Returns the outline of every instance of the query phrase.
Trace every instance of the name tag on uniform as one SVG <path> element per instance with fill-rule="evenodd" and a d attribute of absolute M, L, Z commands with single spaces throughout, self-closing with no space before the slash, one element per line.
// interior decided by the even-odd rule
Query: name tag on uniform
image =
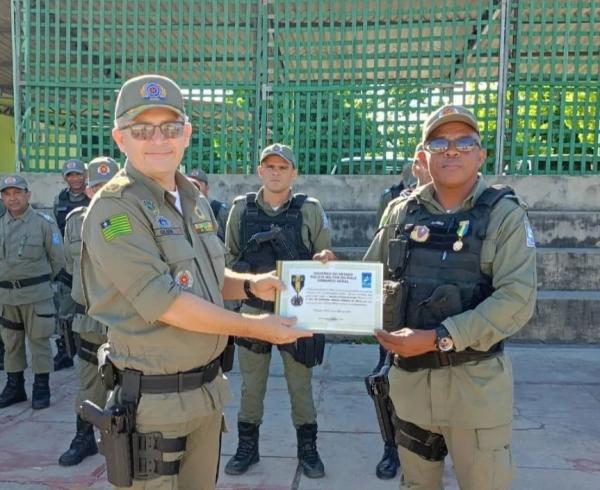
<path fill-rule="evenodd" d="M 154 230 L 154 233 L 155 237 L 172 236 L 181 235 L 185 234 L 183 228 L 179 227 L 169 227 L 167 228 L 159 228 Z"/>
<path fill-rule="evenodd" d="M 214 232 L 215 230 L 212 221 L 204 221 L 206 222 L 195 223 L 194 222 L 193 227 L 196 233 L 200 234 L 201 233 Z"/>

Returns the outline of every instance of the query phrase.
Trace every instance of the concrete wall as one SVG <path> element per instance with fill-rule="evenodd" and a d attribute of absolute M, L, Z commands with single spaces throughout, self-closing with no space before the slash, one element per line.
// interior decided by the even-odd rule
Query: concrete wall
<path fill-rule="evenodd" d="M 531 341 L 600 343 L 600 177 L 576 177 L 526 176 L 489 178 L 490 183 L 503 183 L 512 186 L 529 205 L 529 216 L 536 236 L 539 295 L 534 318 L 514 337 L 520 340 Z M 320 199 L 328 214 L 331 225 L 334 249 L 341 259 L 358 260 L 362 257 L 376 229 L 376 209 L 379 197 L 383 190 L 396 181 L 393 177 L 379 176 L 308 176 L 298 178 L 295 190 L 305 192 Z M 211 175 L 211 194 L 216 198 L 230 203 L 235 196 L 259 189 L 259 180 L 254 176 Z M 50 207 L 54 196 L 63 185 L 59 174 L 27 174 L 33 193 L 33 202 L 40 207 Z"/>
<path fill-rule="evenodd" d="M 600 176 L 584 177 L 540 176 L 527 176 L 521 177 L 505 176 L 503 177 L 485 177 L 491 183 L 502 183 L 512 186 L 532 209 L 551 211 L 600 211 Z M 296 192 L 305 192 L 319 199 L 326 210 L 361 210 L 368 211 L 376 209 L 379 197 L 383 190 L 396 182 L 396 176 L 300 176 L 297 180 L 295 187 Z M 258 189 L 259 183 L 257 176 L 233 175 L 210 175 L 211 193 L 215 198 L 230 202 L 235 196 Z M 34 202 L 43 207 L 51 206 L 53 198 L 63 185 L 61 175 L 52 173 L 24 173 L 31 185 Z"/>

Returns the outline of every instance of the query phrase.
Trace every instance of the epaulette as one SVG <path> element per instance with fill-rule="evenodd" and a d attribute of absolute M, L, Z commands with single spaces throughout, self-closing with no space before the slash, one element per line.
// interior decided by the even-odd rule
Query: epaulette
<path fill-rule="evenodd" d="M 80 206 L 76 208 L 75 208 L 68 213 L 65 219 L 65 221 L 69 220 L 70 217 L 76 214 L 78 214 L 85 211 L 88 208 L 85 206 Z"/>
<path fill-rule="evenodd" d="M 133 178 L 125 173 L 123 169 L 122 169 L 105 185 L 102 187 L 98 193 L 102 197 L 121 197 L 123 190 L 134 183 Z"/>
<path fill-rule="evenodd" d="M 51 224 L 55 224 L 55 220 L 50 216 L 42 211 L 36 210 L 35 212 L 46 221 Z"/>
<path fill-rule="evenodd" d="M 320 204 L 320 202 L 317 198 L 311 197 L 307 197 L 305 201 L 306 202 L 312 203 L 315 204 Z"/>
<path fill-rule="evenodd" d="M 233 201 L 233 203 L 234 205 L 240 201 L 245 201 L 246 197 L 246 195 L 240 195 L 236 197 L 235 197 Z"/>

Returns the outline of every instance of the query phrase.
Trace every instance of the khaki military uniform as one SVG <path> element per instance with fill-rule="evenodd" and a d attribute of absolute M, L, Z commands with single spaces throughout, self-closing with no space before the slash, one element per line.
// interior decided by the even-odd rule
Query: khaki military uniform
<path fill-rule="evenodd" d="M 80 362 L 78 366 L 80 382 L 79 390 L 75 402 L 75 410 L 78 411 L 79 407 L 84 400 L 89 400 L 100 406 L 104 406 L 106 399 L 106 391 L 102 384 L 98 369 L 97 363 L 92 363 L 85 359 L 90 354 L 96 355 L 96 352 L 89 352 L 93 349 L 85 348 L 90 344 L 100 345 L 106 343 L 106 327 L 81 311 L 85 308 L 85 300 L 82 287 L 80 270 L 81 260 L 81 231 L 86 208 L 82 207 L 74 210 L 67 216 L 64 236 L 66 265 L 66 271 L 73 276 L 73 284 L 70 296 L 77 307 L 73 320 L 73 331 L 80 335 L 80 350 L 86 354 L 80 354 Z"/>
<path fill-rule="evenodd" d="M 430 431 L 443 434 L 454 463 L 460 486 L 464 490 L 507 489 L 513 477 L 514 465 L 510 446 L 513 402 L 513 380 L 511 364 L 507 354 L 491 359 L 438 369 L 425 369 L 413 372 L 392 368 L 389 375 L 391 396 L 397 416 Z M 502 198 L 492 210 L 480 258 L 482 272 L 492 278 L 494 293 L 473 309 L 448 318 L 441 323 L 448 329 L 458 352 L 470 348 L 484 352 L 521 329 L 533 314 L 536 297 L 535 243 L 524 208 L 515 198 Z M 400 446 L 400 455 L 403 471 L 402 489 L 437 490 L 442 488 L 443 461 L 429 462 Z M 382 219 L 383 227 L 372 243 L 363 260 L 388 262 L 388 241 L 393 238 L 396 225 L 405 221 L 406 201 L 398 198 L 388 207 Z M 442 214 L 446 211 L 435 199 L 433 186 L 429 184 L 414 191 L 418 201 L 431 213 Z M 458 210 L 469 209 L 488 186 L 480 176 L 476 186 Z"/>
<path fill-rule="evenodd" d="M 65 278 L 58 278 L 56 285 L 56 294 L 55 298 L 60 318 L 74 317 L 76 305 L 71 298 L 71 289 L 72 285 L 66 284 Z M 76 194 L 69 189 L 67 191 L 68 198 L 71 203 L 71 210 L 75 206 L 83 206 L 89 204 L 89 198 L 84 192 Z M 65 213 L 71 212 L 59 199 L 60 193 L 55 198 L 53 204 L 53 214 L 58 223 L 59 214 L 66 219 Z M 65 228 L 60 230 L 64 237 L 66 226 L 66 221 L 64 223 Z M 56 332 L 61 336 L 63 332 Z"/>
<path fill-rule="evenodd" d="M 0 303 L 2 310 L 0 320 L 2 324 L 2 338 L 5 344 L 5 370 L 10 373 L 23 371 L 26 366 L 25 336 L 27 336 L 31 353 L 33 373 L 49 373 L 52 369 L 52 361 L 49 337 L 54 333 L 56 312 L 50 280 L 56 276 L 65 264 L 62 238 L 54 220 L 47 215 L 29 206 L 21 217 L 14 219 L 8 211 L 0 219 L 0 281 L 16 281 L 48 276 L 48 280 L 36 284 L 23 287 L 0 287 Z"/>
<path fill-rule="evenodd" d="M 220 356 L 227 343 L 227 337 L 191 332 L 161 323 L 158 319 L 182 291 L 188 291 L 221 307 L 225 263 L 224 248 L 218 237 L 208 202 L 186 178 L 178 173 L 176 178 L 183 214 L 176 209 L 174 197 L 127 162 L 124 168 L 96 194 L 84 218 L 81 269 L 84 293 L 89 315 L 108 327 L 108 353 L 111 361 L 120 369 L 129 368 L 141 371 L 146 375 L 170 374 L 187 371 L 207 364 Z M 220 373 L 215 379 L 195 390 L 163 394 L 142 394 L 137 410 L 136 431 L 143 433 L 157 431 L 167 438 L 187 436 L 187 447 L 185 453 L 168 453 L 181 461 L 180 474 L 143 481 L 134 481 L 134 488 L 214 489 L 215 485 L 224 405 L 231 396 L 225 376 Z M 111 393 L 109 403 L 120 398 L 120 387 Z"/>
<path fill-rule="evenodd" d="M 238 421 L 259 425 L 262 421 L 271 354 L 256 353 L 241 346 L 237 351 L 242 377 L 242 391 Z M 284 371 L 292 406 L 292 419 L 295 426 L 315 423 L 316 417 L 311 385 L 312 371 L 313 370 L 294 360 L 292 354 L 280 350 L 284 367 Z M 331 248 L 331 234 L 327 219 L 321 204 L 316 199 L 308 198 L 301 209 L 303 221 L 301 234 L 304 245 L 315 253 Z M 234 201 L 227 224 L 226 243 L 229 252 L 228 262 L 229 266 L 239 257 L 245 244 L 240 243 L 240 227 L 246 207 L 245 198 L 239 198 Z M 286 211 L 291 203 L 292 193 L 289 198 L 279 209 L 274 210 L 264 201 L 262 188 L 258 193 L 255 204 L 269 216 L 276 216 Z M 251 313 L 261 313 L 258 309 L 243 304 L 241 311 Z"/>

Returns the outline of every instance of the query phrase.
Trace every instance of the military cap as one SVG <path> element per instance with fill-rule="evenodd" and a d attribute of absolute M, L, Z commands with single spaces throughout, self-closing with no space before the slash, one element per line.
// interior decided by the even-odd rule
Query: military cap
<path fill-rule="evenodd" d="M 464 107 L 459 105 L 446 105 L 431 113 L 423 125 L 422 132 L 422 142 L 426 142 L 433 131 L 444 124 L 452 122 L 460 122 L 466 124 L 476 131 L 479 135 L 479 128 L 478 123 L 473 113 Z"/>
<path fill-rule="evenodd" d="M 123 84 L 117 97 L 115 112 L 115 120 L 125 116 L 134 118 L 145 110 L 153 108 L 166 108 L 171 110 L 182 116 L 185 116 L 185 109 L 183 97 L 180 87 L 172 80 L 164 76 L 153 74 L 147 74 L 130 79 Z"/>
<path fill-rule="evenodd" d="M 100 156 L 91 161 L 88 167 L 88 183 L 89 187 L 99 184 L 108 182 L 119 170 L 119 167 L 116 161 L 109 157 L 104 156 Z"/>
<path fill-rule="evenodd" d="M 281 157 L 289 163 L 295 168 L 296 166 L 296 159 L 294 154 L 292 150 L 289 146 L 278 143 L 275 143 L 263 149 L 260 159 L 261 164 L 263 160 L 272 155 L 276 155 Z"/>
<path fill-rule="evenodd" d="M 75 173 L 84 174 L 86 171 L 86 166 L 84 162 L 78 159 L 70 159 L 65 161 L 63 165 L 62 172 L 63 176 L 73 172 Z"/>
<path fill-rule="evenodd" d="M 0 180 L 0 192 L 8 188 L 18 188 L 26 191 L 29 187 L 27 182 L 24 177 L 19 174 L 12 174 L 5 177 Z"/>
<path fill-rule="evenodd" d="M 206 173 L 201 169 L 192 169 L 187 175 L 187 177 L 191 178 L 204 183 L 208 185 L 208 177 Z"/>

